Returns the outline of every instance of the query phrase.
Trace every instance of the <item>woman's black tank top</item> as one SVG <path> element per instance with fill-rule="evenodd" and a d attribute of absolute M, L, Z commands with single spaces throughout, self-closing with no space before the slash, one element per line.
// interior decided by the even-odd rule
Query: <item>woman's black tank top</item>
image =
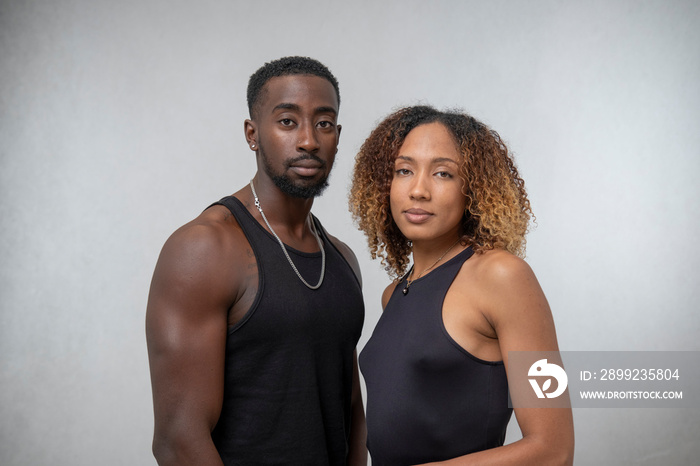
<path fill-rule="evenodd" d="M 325 278 L 319 290 L 311 290 L 303 284 L 292 269 L 275 238 L 257 222 L 237 198 L 227 197 L 218 202 L 230 210 L 243 230 L 255 255 L 259 282 L 255 301 L 241 321 L 229 329 L 226 342 L 224 393 L 222 410 L 212 437 L 224 463 L 228 465 L 345 465 L 350 431 L 353 357 L 363 324 L 364 304 L 358 279 L 342 255 L 329 240 L 317 219 L 313 219 L 321 236 L 326 254 Z M 321 268 L 321 253 L 303 253 L 287 246 L 288 252 L 302 276 L 311 284 L 317 283 Z"/>
<path fill-rule="evenodd" d="M 502 445 L 512 410 L 508 406 L 508 393 L 505 369 L 502 362 L 487 362 L 474 357 L 453 340 L 447 332 L 442 319 L 442 305 L 447 292 L 464 262 L 473 254 L 471 248 L 467 248 L 452 259 L 423 277 L 412 282 L 408 294 L 402 294 L 405 277 L 396 287 L 371 337 L 360 354 L 360 366 L 366 382 L 368 446 L 374 466 L 391 466 L 410 465 L 444 460 Z"/>

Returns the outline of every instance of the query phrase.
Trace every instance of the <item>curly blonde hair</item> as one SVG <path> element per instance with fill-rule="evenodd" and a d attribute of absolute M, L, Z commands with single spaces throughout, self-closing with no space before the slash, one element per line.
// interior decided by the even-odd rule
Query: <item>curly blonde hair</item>
<path fill-rule="evenodd" d="M 415 106 L 401 109 L 390 115 L 377 126 L 363 144 L 356 157 L 349 200 L 350 211 L 357 226 L 367 237 L 370 254 L 373 259 L 380 258 L 382 264 L 390 275 L 398 277 L 404 274 L 410 262 L 411 243 L 400 231 L 393 219 L 390 207 L 390 192 L 396 157 L 408 133 L 420 125 L 437 122 L 443 124 L 455 140 L 462 157 L 460 175 L 464 181 L 463 192 L 467 201 L 461 227 L 462 242 L 472 247 L 477 254 L 497 247 L 522 257 L 525 253 L 525 236 L 533 215 L 525 188 L 507 148 L 497 133 L 469 115 L 453 111 L 439 111 L 429 106 Z"/>

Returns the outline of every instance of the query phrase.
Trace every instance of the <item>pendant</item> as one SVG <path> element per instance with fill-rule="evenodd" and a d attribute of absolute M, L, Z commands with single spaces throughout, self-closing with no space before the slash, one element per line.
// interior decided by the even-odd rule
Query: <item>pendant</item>
<path fill-rule="evenodd" d="M 409 290 L 408 287 L 404 287 L 402 291 L 403 295 L 407 295 Z"/>

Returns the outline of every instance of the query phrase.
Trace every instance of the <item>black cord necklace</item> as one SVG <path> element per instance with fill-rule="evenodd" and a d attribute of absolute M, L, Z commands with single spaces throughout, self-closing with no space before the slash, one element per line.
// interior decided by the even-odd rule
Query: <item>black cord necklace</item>
<path fill-rule="evenodd" d="M 409 276 L 406 280 L 406 283 L 402 291 L 403 295 L 408 295 L 410 285 L 416 280 L 420 278 L 428 271 L 432 269 L 441 259 L 459 243 L 460 239 L 459 239 L 449 247 L 433 264 L 421 272 L 415 279 L 410 279 L 413 275 L 414 267 L 412 267 Z"/>

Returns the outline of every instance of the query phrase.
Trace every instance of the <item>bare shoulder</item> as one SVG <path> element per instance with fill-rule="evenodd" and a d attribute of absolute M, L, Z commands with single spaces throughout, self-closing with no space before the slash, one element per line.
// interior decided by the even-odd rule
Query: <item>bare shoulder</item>
<path fill-rule="evenodd" d="M 494 249 L 475 255 L 466 262 L 458 278 L 470 292 L 478 308 L 485 317 L 495 326 L 500 322 L 514 322 L 513 318 L 516 314 L 524 312 L 532 317 L 537 312 L 550 312 L 544 294 L 534 273 L 526 261 L 504 250 Z"/>
<path fill-rule="evenodd" d="M 245 236 L 235 219 L 224 206 L 213 206 L 205 211 L 196 218 L 175 231 L 164 244 L 154 273 L 153 286 L 163 285 L 172 291 L 173 287 L 191 292 L 208 290 L 212 298 L 226 299 L 238 293 L 234 286 L 241 273 L 241 263 L 250 260 L 249 245 Z"/>
<path fill-rule="evenodd" d="M 501 249 L 495 249 L 476 254 L 465 264 L 469 264 L 470 275 L 470 279 L 478 281 L 481 286 L 489 290 L 501 292 L 511 288 L 520 284 L 526 284 L 536 280 L 535 274 L 525 260 Z"/>
<path fill-rule="evenodd" d="M 345 243 L 336 237 L 332 235 L 324 228 L 324 230 L 329 240 L 338 250 L 343 256 L 350 266 L 354 272 L 361 286 L 362 286 L 362 278 L 359 263 L 356 256 L 350 247 Z"/>
<path fill-rule="evenodd" d="M 213 206 L 202 213 L 196 218 L 178 229 L 170 236 L 164 245 L 162 255 L 171 256 L 179 260 L 187 260 L 195 263 L 204 261 L 217 263 L 243 252 L 247 245 L 247 240 L 236 220 L 224 206 Z"/>
<path fill-rule="evenodd" d="M 469 270 L 478 309 L 496 331 L 503 354 L 513 349 L 552 350 L 557 348 L 553 318 L 547 300 L 531 267 L 522 259 L 502 250 L 492 250 L 474 256 L 475 261 Z"/>
<path fill-rule="evenodd" d="M 531 270 L 526 261 L 519 257 L 509 252 L 502 249 L 493 249 L 480 253 L 474 254 L 470 261 L 472 261 L 478 266 L 480 271 L 495 278 L 499 277 L 508 278 L 509 275 Z"/>

